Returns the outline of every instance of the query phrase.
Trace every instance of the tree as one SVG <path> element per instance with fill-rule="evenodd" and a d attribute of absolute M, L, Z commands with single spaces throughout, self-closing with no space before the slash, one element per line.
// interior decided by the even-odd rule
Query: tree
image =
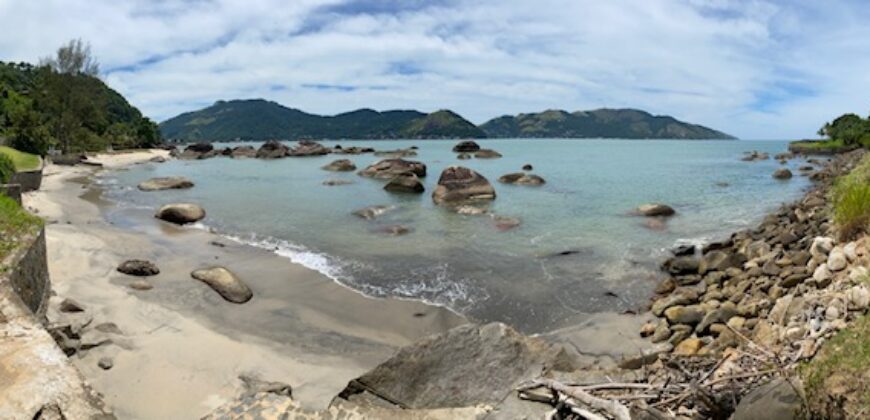
<path fill-rule="evenodd" d="M 47 57 L 42 59 L 40 64 L 51 68 L 56 72 L 61 74 L 84 75 L 95 77 L 99 76 L 99 64 L 91 52 L 90 43 L 84 43 L 81 39 L 73 39 L 68 44 L 59 48 L 56 53 L 56 57 Z"/>

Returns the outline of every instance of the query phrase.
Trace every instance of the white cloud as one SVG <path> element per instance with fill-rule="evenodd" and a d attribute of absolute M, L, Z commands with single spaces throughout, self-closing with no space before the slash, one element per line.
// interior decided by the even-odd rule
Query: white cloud
<path fill-rule="evenodd" d="M 0 61 L 37 60 L 73 36 L 89 40 L 107 72 L 105 80 L 158 121 L 221 99 L 262 97 L 311 112 L 336 113 L 366 106 L 377 109 L 412 108 L 427 111 L 448 107 L 478 123 L 495 116 L 553 108 L 573 110 L 601 107 L 634 107 L 707 125 L 746 138 L 782 138 L 811 136 L 823 122 L 843 112 L 868 113 L 866 94 L 870 89 L 870 28 L 865 23 L 870 15 L 859 2 L 797 2 L 706 0 L 595 1 L 539 0 L 534 2 L 455 0 L 441 2 L 343 1 L 181 1 L 0 1 L 5 36 L 0 37 Z"/>

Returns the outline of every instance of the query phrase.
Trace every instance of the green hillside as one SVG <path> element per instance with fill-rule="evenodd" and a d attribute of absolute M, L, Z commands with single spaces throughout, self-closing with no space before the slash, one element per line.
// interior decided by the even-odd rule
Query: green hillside
<path fill-rule="evenodd" d="M 599 109 L 591 111 L 580 111 L 571 113 L 561 110 L 549 110 L 538 113 L 520 114 L 516 116 L 504 116 L 493 119 L 480 126 L 489 138 L 589 138 L 668 139 L 733 139 L 731 135 L 702 126 L 683 122 L 669 116 L 655 116 L 643 111 L 631 109 Z"/>
<path fill-rule="evenodd" d="M 136 108 L 129 104 L 123 96 L 109 87 L 96 76 L 96 66 L 87 71 L 54 64 L 49 60 L 47 64 L 38 66 L 25 63 L 0 63 L 0 137 L 5 138 L 7 145 L 19 150 L 42 155 L 52 146 L 67 152 L 103 150 L 110 146 L 117 148 L 147 147 L 161 142 L 157 126 Z M 82 48 L 81 44 L 72 43 L 62 49 Z"/>
<path fill-rule="evenodd" d="M 466 120 L 451 111 L 439 111 L 428 115 L 417 111 L 401 110 L 379 112 L 369 109 L 362 109 L 332 116 L 321 116 L 286 107 L 274 102 L 260 99 L 245 100 L 219 101 L 207 108 L 179 115 L 160 124 L 160 130 L 165 138 L 186 141 L 206 140 L 211 141 L 287 139 L 344 139 L 445 138 L 484 137 L 483 132 Z"/>

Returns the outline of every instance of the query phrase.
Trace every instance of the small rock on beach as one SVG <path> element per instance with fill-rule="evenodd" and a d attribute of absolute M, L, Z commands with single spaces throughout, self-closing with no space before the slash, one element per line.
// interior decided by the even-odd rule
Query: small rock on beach
<path fill-rule="evenodd" d="M 223 297 L 227 301 L 240 304 L 248 301 L 252 298 L 253 294 L 250 288 L 231 271 L 223 267 L 208 267 L 210 268 L 199 269 L 192 272 L 191 275 L 194 279 L 204 282 Z"/>

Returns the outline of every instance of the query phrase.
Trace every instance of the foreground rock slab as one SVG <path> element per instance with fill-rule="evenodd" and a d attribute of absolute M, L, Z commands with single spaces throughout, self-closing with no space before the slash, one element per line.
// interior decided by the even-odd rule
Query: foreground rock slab
<path fill-rule="evenodd" d="M 142 182 L 138 185 L 138 189 L 144 191 L 154 191 L 174 189 L 186 189 L 194 187 L 194 183 L 188 179 L 183 177 L 157 177 Z"/>
<path fill-rule="evenodd" d="M 212 267 L 193 271 L 190 275 L 195 279 L 205 283 L 217 292 L 226 300 L 233 303 L 244 303 L 250 300 L 253 295 L 251 289 L 232 272 L 224 267 Z"/>
<path fill-rule="evenodd" d="M 402 349 L 394 356 L 371 371 L 354 380 L 340 393 L 339 398 L 354 402 L 366 399 L 412 409 L 458 407 L 486 404 L 496 405 L 504 400 L 520 382 L 537 377 L 548 368 L 557 367 L 572 370 L 573 362 L 561 346 L 549 344 L 542 339 L 524 336 L 503 323 L 491 323 L 484 325 L 466 325 L 455 328 L 445 333 L 424 339 Z"/>
<path fill-rule="evenodd" d="M 164 205 L 160 208 L 154 216 L 162 220 L 177 224 L 187 224 L 196 222 L 205 218 L 206 214 L 204 209 L 198 205 L 190 203 L 176 203 Z"/>

